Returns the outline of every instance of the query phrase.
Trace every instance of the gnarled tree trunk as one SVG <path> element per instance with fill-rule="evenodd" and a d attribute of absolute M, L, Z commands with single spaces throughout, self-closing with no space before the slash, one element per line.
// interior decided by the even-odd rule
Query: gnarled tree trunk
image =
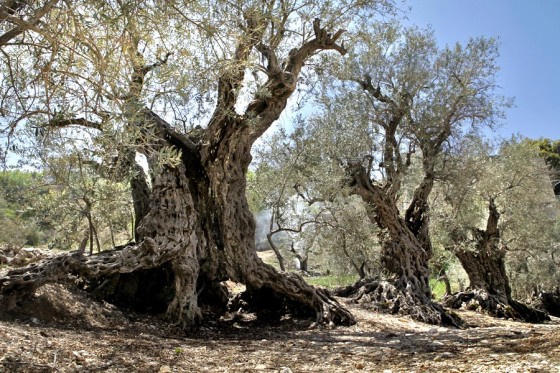
<path fill-rule="evenodd" d="M 549 319 L 545 313 L 532 308 L 517 301 L 512 298 L 510 285 L 505 266 L 505 256 L 507 249 L 500 244 L 500 233 L 498 227 L 499 213 L 493 199 L 489 199 L 489 214 L 485 231 L 477 228 L 472 230 L 475 243 L 474 250 L 462 249 L 453 250 L 455 254 L 461 263 L 469 278 L 470 284 L 467 291 L 449 295 L 445 300 L 445 304 L 450 307 L 457 308 L 464 306 L 470 309 L 481 310 L 498 317 L 504 317 L 531 322 L 540 322 Z"/>
<path fill-rule="evenodd" d="M 106 282 L 118 274 L 129 274 L 120 279 L 132 285 L 134 273 L 165 268 L 171 272 L 167 278 L 173 281 L 173 295 L 166 307 L 166 314 L 169 319 L 184 325 L 194 325 L 202 319 L 201 298 L 224 301 L 224 288 L 219 282 L 230 280 L 246 284 L 251 293 L 283 298 L 306 310 L 314 312 L 318 323 L 354 324 L 354 317 L 325 290 L 312 287 L 296 274 L 280 273 L 257 257 L 255 246 L 255 223 L 245 196 L 246 182 L 245 176 L 251 159 L 250 147 L 280 115 L 296 87 L 299 74 L 306 60 L 318 51 L 329 49 L 344 53 L 344 48 L 336 44 L 343 31 L 332 34 L 321 28 L 317 18 L 313 25 L 315 37 L 292 51 L 285 65 L 279 66 L 274 50 L 259 42 L 266 27 L 260 24 L 263 20 L 248 12 L 246 34 L 240 40 L 235 53 L 235 61 L 239 63 L 223 74 L 218 83 L 218 100 L 214 114 L 200 139 L 192 139 L 178 132 L 169 124 L 150 110 L 143 109 L 130 113 L 131 125 L 137 125 L 151 133 L 150 148 L 143 148 L 151 168 L 152 187 L 150 193 L 149 212 L 144 215 L 145 205 L 138 203 L 140 226 L 136 229 L 139 242 L 119 250 L 108 251 L 87 257 L 79 253 L 66 254 L 47 261 L 39 265 L 11 271 L 0 279 L 0 293 L 6 303 L 12 308 L 23 298 L 45 283 L 68 278 L 69 273 L 78 276 L 91 284 L 105 286 L 105 295 L 115 295 L 119 288 Z M 236 114 L 234 110 L 240 86 L 244 80 L 245 68 L 244 64 L 254 47 L 268 60 L 268 80 L 265 86 L 271 95 L 257 96 L 249 105 L 244 115 Z M 157 150 L 172 147 L 181 152 L 181 163 L 175 166 L 160 165 Z M 140 89 L 145 74 L 158 64 L 136 67 L 130 89 Z M 137 286 L 130 294 L 142 293 L 145 289 Z M 144 194 L 134 200 L 144 203 Z M 146 191 L 142 184 L 136 191 Z M 259 303 L 267 304 L 262 298 Z"/>
<path fill-rule="evenodd" d="M 418 320 L 434 324 L 460 325 L 460 320 L 433 301 L 429 282 L 430 272 L 428 263 L 432 256 L 432 247 L 429 232 L 429 211 L 428 198 L 434 186 L 436 160 L 442 149 L 442 145 L 450 135 L 455 111 L 457 110 L 460 98 L 450 106 L 451 113 L 436 119 L 437 124 L 432 124 L 437 130 L 423 131 L 424 123 L 411 123 L 412 118 L 411 111 L 414 106 L 414 97 L 404 88 L 398 93 L 385 94 L 379 85 L 374 86 L 371 74 L 366 74 L 364 79 L 356 79 L 365 91 L 377 105 L 371 109 L 380 111 L 377 123 L 383 130 L 382 162 L 378 165 L 382 170 L 382 178 L 378 183 L 370 179 L 374 157 L 370 156 L 368 170 L 361 164 L 351 164 L 348 170 L 351 176 L 350 183 L 357 195 L 367 204 L 369 220 L 380 228 L 381 260 L 388 281 L 370 280 L 368 286 L 362 285 L 369 280 L 361 280 L 350 289 L 343 289 L 341 293 L 354 292 L 356 299 L 372 299 L 377 307 L 381 306 L 390 312 L 409 315 Z M 398 208 L 398 202 L 404 174 L 411 163 L 411 157 L 418 145 L 422 150 L 423 179 L 415 190 L 408 208 L 402 217 Z M 405 126 L 409 126 L 412 137 L 406 151 L 399 132 L 406 131 Z"/>
<path fill-rule="evenodd" d="M 387 280 L 383 281 L 379 279 L 361 279 L 356 284 L 338 290 L 337 294 L 343 296 L 352 296 L 356 301 L 372 303 L 375 308 L 392 313 L 409 315 L 417 320 L 433 324 L 460 325 L 460 320 L 446 311 L 438 304 L 433 302 L 429 282 L 430 272 L 428 262 L 432 254 L 428 236 L 424 236 L 428 229 L 423 225 L 427 223 L 427 205 L 423 205 L 420 201 L 413 201 L 415 212 L 419 219 L 426 219 L 423 223 L 411 225 L 404 218 L 400 216 L 394 200 L 380 187 L 372 183 L 363 167 L 359 165 L 353 169 L 353 183 L 355 190 L 369 206 L 370 219 L 379 225 L 382 230 L 380 239 L 381 243 L 381 259 Z"/>

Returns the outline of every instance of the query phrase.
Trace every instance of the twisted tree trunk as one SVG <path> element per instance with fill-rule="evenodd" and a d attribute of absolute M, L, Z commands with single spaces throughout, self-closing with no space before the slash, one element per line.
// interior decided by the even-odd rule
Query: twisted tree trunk
<path fill-rule="evenodd" d="M 194 325 L 202 319 L 201 303 L 203 299 L 213 303 L 212 309 L 221 308 L 226 300 L 220 281 L 230 280 L 246 284 L 249 291 L 262 296 L 258 303 L 267 304 L 263 296 L 286 299 L 304 310 L 314 312 L 318 323 L 354 324 L 354 317 L 325 290 L 309 286 L 299 275 L 280 273 L 260 260 L 255 251 L 255 223 L 245 196 L 246 174 L 251 158 L 250 147 L 280 115 L 296 87 L 300 71 L 309 57 L 321 50 L 335 50 L 344 54 L 344 48 L 335 43 L 343 31 L 332 34 L 321 28 L 317 18 L 312 25 L 316 36 L 290 52 L 286 65 L 279 66 L 274 50 L 260 42 L 264 31 L 263 20 L 248 12 L 246 33 L 237 46 L 234 60 L 239 63 L 222 75 L 218 83 L 218 98 L 215 111 L 201 138 L 193 139 L 176 131 L 171 125 L 148 109 L 137 109 L 140 101 L 131 102 L 130 125 L 138 126 L 150 135 L 150 148 L 139 145 L 146 155 L 151 168 L 152 186 L 150 191 L 149 212 L 145 214 L 145 186 L 140 182 L 134 190 L 142 192 L 134 198 L 139 224 L 137 231 L 138 243 L 119 250 L 108 251 L 87 257 L 80 253 L 65 254 L 38 265 L 11 271 L 0 279 L 1 300 L 12 307 L 44 283 L 68 279 L 68 273 L 80 277 L 100 295 L 124 299 L 121 289 L 127 288 L 127 297 L 144 296 L 148 287 L 139 285 L 141 278 L 159 272 L 170 272 L 166 278 L 173 284 L 164 293 L 171 288 L 166 314 L 169 319 L 184 325 Z M 235 113 L 237 95 L 244 78 L 246 62 L 253 48 L 257 49 L 267 61 L 268 80 L 264 86 L 270 94 L 255 97 L 243 115 Z M 159 64 L 146 66 L 141 64 L 135 68 L 131 85 L 131 97 L 139 97 L 144 75 Z M 172 147 L 181 153 L 181 163 L 175 166 L 160 165 L 157 150 Z M 165 301 L 166 297 L 156 297 L 155 301 Z M 121 280 L 128 286 L 118 286 Z"/>
<path fill-rule="evenodd" d="M 361 279 L 356 284 L 338 290 L 337 294 L 343 296 L 352 296 L 355 301 L 371 303 L 375 308 L 392 313 L 409 315 L 417 320 L 433 324 L 440 324 L 460 326 L 461 322 L 457 317 L 450 314 L 440 305 L 433 302 L 429 280 L 430 273 L 428 262 L 432 255 L 430 242 L 427 233 L 427 206 L 417 199 L 411 204 L 414 208 L 416 218 L 409 218 L 409 223 L 401 217 L 394 201 L 383 189 L 372 183 L 363 167 L 359 165 L 353 169 L 353 185 L 355 190 L 370 207 L 370 219 L 382 229 L 381 238 L 381 259 L 387 280 L 373 279 Z M 423 220 L 420 224 L 416 219 Z"/>

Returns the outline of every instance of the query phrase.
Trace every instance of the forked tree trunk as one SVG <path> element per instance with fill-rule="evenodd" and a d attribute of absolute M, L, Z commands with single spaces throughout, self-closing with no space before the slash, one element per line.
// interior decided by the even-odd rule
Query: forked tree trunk
<path fill-rule="evenodd" d="M 281 271 L 285 271 L 286 270 L 284 262 L 284 258 L 279 249 L 275 243 L 273 239 L 273 236 L 274 232 L 269 231 L 266 236 L 269 244 L 275 254 Z"/>
<path fill-rule="evenodd" d="M 205 261 L 209 269 L 203 268 L 208 278 L 220 278 L 221 275 L 234 281 L 246 284 L 249 291 L 268 289 L 277 296 L 286 298 L 316 312 L 318 322 L 345 324 L 354 323 L 354 319 L 350 313 L 342 307 L 324 290 L 314 288 L 306 283 L 301 277 L 295 274 L 279 273 L 271 266 L 263 262 L 256 254 L 255 241 L 255 222 L 245 196 L 246 179 L 245 175 L 251 160 L 250 146 L 256 133 L 247 130 L 248 123 L 232 121 L 217 147 L 208 152 L 202 152 L 202 157 L 209 183 L 209 190 L 213 208 L 209 210 L 216 220 L 213 231 L 221 235 L 217 245 L 212 247 Z"/>
<path fill-rule="evenodd" d="M 373 302 L 373 306 L 388 312 L 409 315 L 417 320 L 433 324 L 460 325 L 460 320 L 446 311 L 438 304 L 433 302 L 429 280 L 430 272 L 428 264 L 432 254 L 430 245 L 423 246 L 422 243 L 429 242 L 429 237 L 421 236 L 428 231 L 419 224 L 415 225 L 416 229 L 410 226 L 400 215 L 394 201 L 379 187 L 373 184 L 362 166 L 358 165 L 353 171 L 354 183 L 355 190 L 370 207 L 369 211 L 370 219 L 382 229 L 381 240 L 381 261 L 387 280 L 383 281 L 379 279 L 364 279 L 349 287 L 339 289 L 338 295 L 347 296 L 351 295 L 356 300 L 362 302 Z M 423 206 L 417 206 L 417 215 L 422 219 L 427 219 L 422 212 Z"/>
<path fill-rule="evenodd" d="M 463 249 L 454 250 L 455 255 L 461 263 L 469 278 L 470 285 L 468 290 L 448 296 L 445 300 L 445 304 L 454 308 L 465 306 L 470 309 L 481 310 L 498 317 L 503 317 L 532 322 L 541 322 L 548 319 L 546 314 L 514 300 L 511 294 L 511 289 L 506 271 L 505 262 L 506 248 L 500 244 L 500 232 L 498 228 L 499 213 L 493 199 L 490 199 L 488 207 L 489 213 L 485 230 L 475 228 L 471 231 L 474 237 L 475 246 L 473 250 Z"/>
<path fill-rule="evenodd" d="M 244 283 L 252 294 L 259 294 L 261 298 L 251 298 L 261 304 L 267 305 L 265 297 L 285 299 L 303 309 L 314 312 L 318 323 L 350 325 L 355 322 L 353 316 L 332 297 L 328 291 L 310 286 L 299 275 L 280 273 L 257 257 L 255 245 L 255 223 L 245 196 L 246 174 L 251 158 L 250 147 L 280 115 L 296 87 L 299 74 L 306 60 L 320 50 L 332 49 L 345 54 L 344 48 L 336 44 L 343 31 L 332 34 L 321 28 L 318 18 L 313 23 L 315 37 L 290 52 L 287 64 L 280 66 L 274 51 L 259 42 L 266 27 L 259 23 L 263 21 L 250 12 L 246 14 L 247 35 L 239 40 L 235 55 L 238 65 L 223 74 L 218 83 L 218 100 L 215 112 L 199 142 L 195 143 L 148 109 L 130 114 L 131 124 L 150 131 L 150 136 L 160 141 L 150 140 L 150 150 L 145 149 L 152 171 L 152 188 L 150 194 L 149 213 L 145 214 L 144 196 L 140 194 L 134 197 L 135 205 L 140 210 L 135 219 L 141 223 L 136 231 L 138 240 L 135 245 L 86 257 L 79 253 L 64 254 L 38 265 L 11 271 L 0 279 L 0 293 L 3 302 L 12 307 L 43 284 L 67 278 L 70 273 L 114 292 L 119 291 L 114 281 L 106 281 L 121 273 L 129 284 L 136 273 L 171 267 L 174 292 L 166 312 L 168 318 L 180 324 L 191 325 L 198 323 L 202 316 L 200 298 L 224 303 L 224 287 L 219 283 L 226 280 Z M 268 80 L 265 87 L 271 94 L 256 98 L 249 105 L 244 116 L 235 114 L 236 95 L 243 81 L 245 72 L 244 63 L 254 47 L 268 60 Z M 158 165 L 157 150 L 169 146 L 181 152 L 182 162 L 175 167 Z M 136 67 L 131 88 L 141 89 L 144 75 L 158 64 Z M 142 192 L 147 190 L 139 183 L 133 190 Z"/>
<path fill-rule="evenodd" d="M 445 286 L 445 292 L 444 296 L 447 296 L 452 294 L 452 290 L 450 281 L 448 276 L 445 270 L 440 270 L 442 271 L 439 271 L 438 281 L 443 281 Z"/>

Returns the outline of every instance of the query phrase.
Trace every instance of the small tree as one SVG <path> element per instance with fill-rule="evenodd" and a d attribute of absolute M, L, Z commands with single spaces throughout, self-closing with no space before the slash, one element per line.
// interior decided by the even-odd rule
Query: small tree
<path fill-rule="evenodd" d="M 6 244 L 9 246 L 20 247 L 24 245 L 39 245 L 44 243 L 51 227 L 49 225 L 39 221 L 39 213 L 36 208 L 34 201 L 46 193 L 47 189 L 42 184 L 42 174 L 35 172 L 16 171 L 4 171 L 0 173 L 0 244 Z"/>
<path fill-rule="evenodd" d="M 320 154 L 312 150 L 314 145 L 305 135 L 305 122 L 300 118 L 296 118 L 292 134 L 288 134 L 283 130 L 278 131 L 268 138 L 256 151 L 256 176 L 250 184 L 250 188 L 263 199 L 263 205 L 270 209 L 266 236 L 284 271 L 284 256 L 280 250 L 280 246 L 284 246 L 305 268 L 311 251 L 320 252 L 321 266 L 331 267 L 328 263 L 335 263 L 336 270 L 354 270 L 363 278 L 366 272 L 373 269 L 375 246 L 374 233 L 364 223 L 365 209 L 353 196 L 349 196 L 336 173 L 326 168 Z M 281 239 L 278 244 L 272 239 L 283 234 L 291 236 Z"/>
<path fill-rule="evenodd" d="M 70 153 L 59 157 L 52 157 L 45 159 L 45 183 L 48 187 L 48 192 L 35 200 L 34 204 L 43 221 L 55 228 L 54 236 L 50 238 L 51 246 L 63 249 L 68 249 L 78 246 L 80 251 L 84 252 L 89 245 L 88 251 L 91 256 L 95 248 L 99 253 L 102 247 L 121 245 L 131 241 L 133 237 L 133 212 L 131 208 L 130 191 L 126 184 L 103 177 L 95 172 L 97 165 L 80 153 Z"/>

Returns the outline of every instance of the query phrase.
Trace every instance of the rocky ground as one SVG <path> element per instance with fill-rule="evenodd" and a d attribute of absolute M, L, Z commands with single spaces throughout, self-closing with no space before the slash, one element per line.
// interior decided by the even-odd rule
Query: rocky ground
<path fill-rule="evenodd" d="M 560 318 L 546 324 L 534 325 L 495 319 L 469 311 L 458 312 L 470 325 L 464 330 L 442 328 L 415 322 L 408 319 L 371 312 L 352 304 L 348 305 L 358 320 L 357 326 L 308 330 L 311 321 L 300 321 L 287 318 L 272 324 L 261 324 L 248 314 L 203 326 L 199 331 L 186 332 L 164 322 L 159 317 L 125 313 L 109 304 L 96 303 L 79 291 L 70 291 L 60 285 L 49 285 L 40 289 L 36 296 L 16 311 L 9 312 L 0 306 L 0 372 L 292 372 L 560 372 Z"/>

